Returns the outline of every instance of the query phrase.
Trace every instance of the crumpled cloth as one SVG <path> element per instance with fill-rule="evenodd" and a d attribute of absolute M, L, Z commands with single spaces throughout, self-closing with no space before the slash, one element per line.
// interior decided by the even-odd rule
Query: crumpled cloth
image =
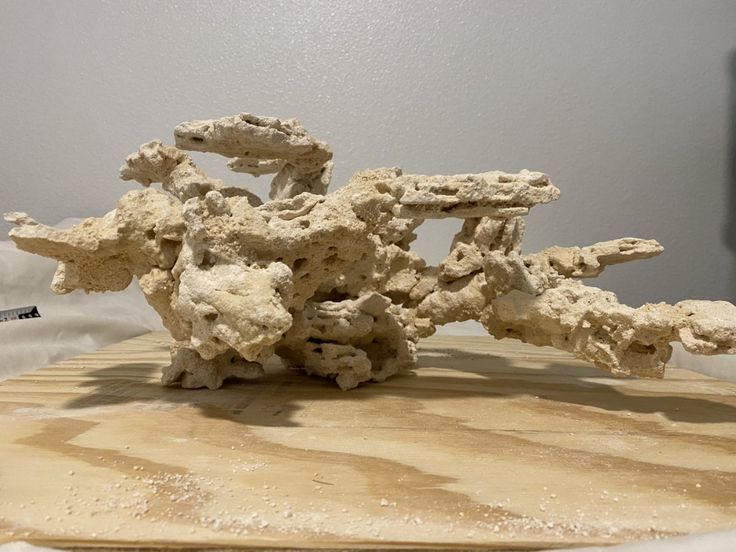
<path fill-rule="evenodd" d="M 44 547 L 33 545 L 24 541 L 16 541 L 4 544 L 0 544 L 0 552 L 55 552 L 57 551 L 61 552 L 59 549 Z"/>
<path fill-rule="evenodd" d="M 42 317 L 0 322 L 0 380 L 46 366 L 57 361 L 95 350 L 101 347 L 152 331 L 163 329 L 160 318 L 148 304 L 135 282 L 122 292 L 86 294 L 80 290 L 64 295 L 55 295 L 49 288 L 56 266 L 56 261 L 18 250 L 12 241 L 0 241 L 0 310 L 36 305 Z M 67 227 L 81 219 L 67 219 L 58 226 Z"/>
<path fill-rule="evenodd" d="M 591 547 L 556 550 L 555 552 L 683 552 L 731 552 L 736 551 L 736 528 L 681 537 L 676 537 L 658 540 L 643 541 L 610 547 Z M 0 552 L 5 552 L 1 548 Z"/>
<path fill-rule="evenodd" d="M 591 547 L 548 550 L 548 552 L 734 552 L 736 548 L 736 529 L 732 529 L 687 536 L 631 543 L 610 547 Z M 38 547 L 22 541 L 8 543 L 0 546 L 0 552 L 54 552 L 58 549 Z"/>

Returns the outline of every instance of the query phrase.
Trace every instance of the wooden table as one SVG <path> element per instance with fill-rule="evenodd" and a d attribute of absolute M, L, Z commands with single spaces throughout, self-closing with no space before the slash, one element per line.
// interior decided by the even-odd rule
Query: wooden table
<path fill-rule="evenodd" d="M 230 384 L 217 391 L 163 388 L 157 379 L 168 358 L 168 335 L 157 332 L 0 383 L 0 542 L 20 539 L 56 547 L 159 547 L 181 549 L 256 547 L 385 548 L 452 548 L 531 549 L 615 542 L 711 530 L 736 525 L 736 386 L 690 372 L 671 368 L 663 381 L 612 378 L 558 351 L 483 338 L 434 337 L 422 343 L 419 368 L 386 381 L 342 393 L 334 383 L 270 365 L 264 379 Z"/>

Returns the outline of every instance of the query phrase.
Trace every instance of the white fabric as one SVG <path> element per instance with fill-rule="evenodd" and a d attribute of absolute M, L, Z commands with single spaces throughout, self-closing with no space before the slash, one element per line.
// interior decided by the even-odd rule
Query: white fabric
<path fill-rule="evenodd" d="M 592 547 L 558 550 L 554 552 L 686 552 L 736 552 L 736 529 L 731 529 L 682 537 L 645 541 L 620 545 L 612 547 Z"/>
<path fill-rule="evenodd" d="M 0 544 L 0 552 L 54 552 L 59 551 L 59 549 L 53 548 L 42 547 L 30 544 L 24 541 L 15 541 L 8 543 L 4 544 Z"/>
<path fill-rule="evenodd" d="M 673 353 L 670 363 L 671 365 L 702 373 L 718 379 L 736 383 L 736 356 L 728 355 L 719 355 L 709 356 L 695 355 L 684 350 L 683 346 L 679 343 L 673 343 Z"/>
<path fill-rule="evenodd" d="M 549 552 L 732 552 L 736 551 L 736 530 L 726 530 L 689 536 L 639 542 L 610 547 L 597 547 L 573 548 L 562 550 L 557 549 Z M 0 546 L 0 552 L 53 552 L 58 549 L 53 549 L 35 546 L 22 541 L 8 543 Z"/>
<path fill-rule="evenodd" d="M 56 266 L 56 261 L 19 251 L 11 241 L 0 241 L 0 310 L 37 305 L 41 318 L 0 322 L 0 380 L 80 354 L 93 351 L 103 346 L 155 330 L 163 329 L 159 317 L 148 305 L 135 282 L 121 293 L 86 294 L 81 291 L 59 296 L 51 292 L 49 288 Z M 66 227 L 77 220 L 65 220 L 62 225 Z"/>

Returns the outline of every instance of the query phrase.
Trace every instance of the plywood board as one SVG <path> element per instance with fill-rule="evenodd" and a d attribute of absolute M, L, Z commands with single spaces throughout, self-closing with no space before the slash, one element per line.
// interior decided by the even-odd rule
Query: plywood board
<path fill-rule="evenodd" d="M 665 380 L 615 379 L 560 352 L 485 338 L 432 338 L 422 343 L 419 368 L 388 380 L 343 393 L 334 383 L 270 365 L 263 380 L 231 383 L 217 391 L 163 388 L 157 379 L 168 358 L 168 335 L 159 333 L 140 337 L 0 384 L 0 542 L 19 539 L 55 546 L 282 547 L 434 547 L 524 549 L 616 542 L 710 530 L 736 525 L 736 386 L 690 372 L 671 368 Z"/>

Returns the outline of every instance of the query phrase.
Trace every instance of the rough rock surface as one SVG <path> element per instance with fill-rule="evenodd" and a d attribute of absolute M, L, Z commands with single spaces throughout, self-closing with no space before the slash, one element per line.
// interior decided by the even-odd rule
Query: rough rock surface
<path fill-rule="evenodd" d="M 579 279 L 597 276 L 609 265 L 658 255 L 663 249 L 655 240 L 623 238 L 582 247 L 554 247 L 529 255 L 522 254 L 523 217 L 533 206 L 558 199 L 559 191 L 543 173 L 525 171 L 515 174 L 500 172 L 447 176 L 404 175 L 398 168 L 384 168 L 356 173 L 344 187 L 327 195 L 332 166 L 328 145 L 312 137 L 297 121 L 244 115 L 183 123 L 175 128 L 175 148 L 154 139 L 128 158 L 120 171 L 122 179 L 139 181 L 146 188 L 124 194 L 114 211 L 64 231 L 44 226 L 23 213 L 6 213 L 5 219 L 17 225 L 10 233 L 19 248 L 60 261 L 51 288 L 56 292 L 122 290 L 136 277 L 145 295 L 175 339 L 171 365 L 163 371 L 164 384 L 217 388 L 229 377 L 253 378 L 263 374 L 262 363 L 275 353 L 289 366 L 334 379 L 345 390 L 367 381 L 380 381 L 415 363 L 417 339 L 433 334 L 437 324 L 478 319 L 493 336 L 560 348 L 615 374 L 661 377 L 671 353 L 670 341 L 681 341 L 688 351 L 701 354 L 736 353 L 736 307 L 726 302 L 684 301 L 674 305 L 648 304 L 636 309 L 620 304 L 612 293 L 584 285 Z M 416 228 L 426 219 L 447 217 L 465 219 L 446 258 L 437 266 L 429 266 L 409 248 Z M 269 201 L 264 202 L 249 190 L 207 176 L 184 150 L 216 153 L 228 157 L 231 170 L 257 176 L 273 173 Z"/>

